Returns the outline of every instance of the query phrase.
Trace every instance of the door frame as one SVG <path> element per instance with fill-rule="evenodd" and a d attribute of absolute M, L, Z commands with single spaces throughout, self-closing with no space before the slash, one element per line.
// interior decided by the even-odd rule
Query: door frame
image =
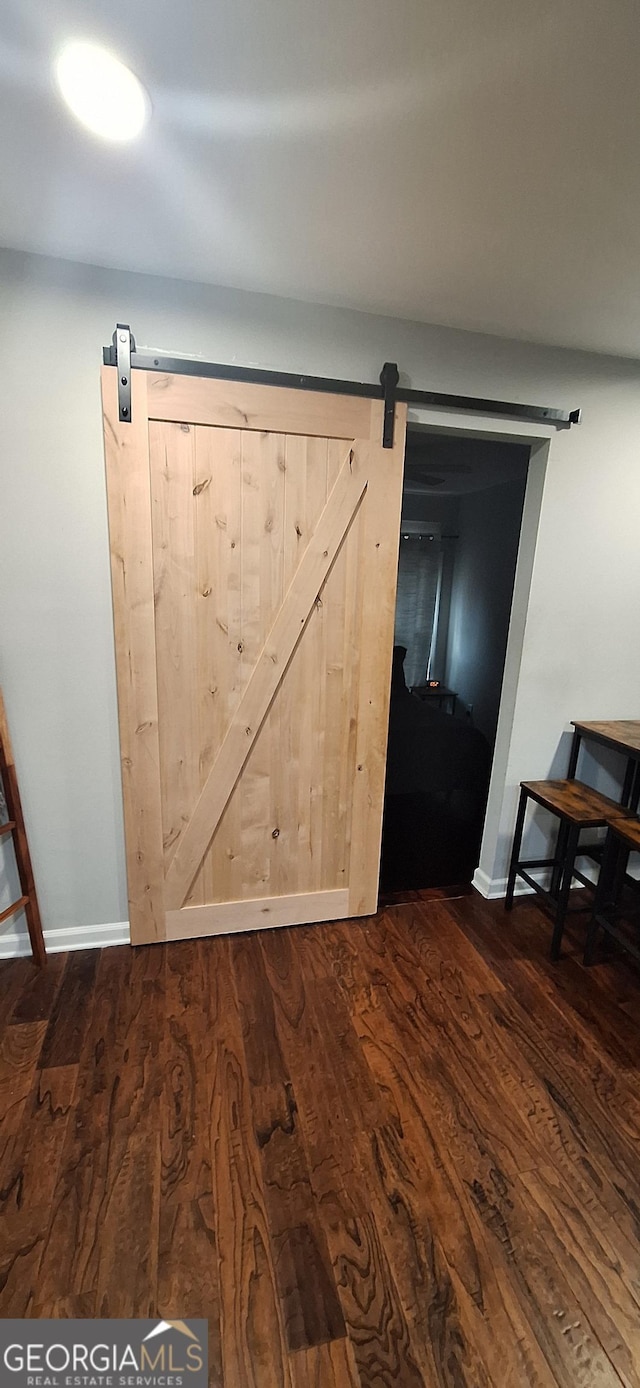
<path fill-rule="evenodd" d="M 417 425 L 429 432 L 528 446 L 530 450 L 516 566 L 496 736 L 493 753 L 488 798 L 485 812 L 479 864 L 474 873 L 473 884 L 483 896 L 488 896 L 492 881 L 492 868 L 498 855 L 505 796 L 508 784 L 509 758 L 536 549 L 542 508 L 543 496 L 551 445 L 557 433 L 557 427 L 523 422 L 514 428 L 513 422 L 453 411 L 409 406 L 406 429 Z"/>

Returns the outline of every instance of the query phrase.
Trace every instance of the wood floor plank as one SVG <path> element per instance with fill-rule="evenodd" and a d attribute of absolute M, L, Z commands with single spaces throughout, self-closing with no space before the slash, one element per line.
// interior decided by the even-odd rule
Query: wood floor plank
<path fill-rule="evenodd" d="M 116 1132 L 114 1146 L 117 1169 L 109 1172 L 108 1193 L 101 1211 L 96 1279 L 96 1314 L 101 1317 L 152 1317 L 156 1311 L 159 1226 L 160 1165 L 159 1144 L 151 1146 L 144 1131 L 132 1131 L 128 1120 Z M 148 1119 L 160 1130 L 159 1098 L 147 1110 Z M 140 1123 L 139 1115 L 135 1121 L 137 1127 Z"/>
<path fill-rule="evenodd" d="M 53 1299 L 61 1292 L 97 1292 L 97 1315 L 152 1315 L 155 1302 L 159 1213 L 161 1045 L 164 1012 L 163 947 L 102 950 L 95 983 L 91 1016 L 80 1057 L 74 1119 L 67 1132 L 40 1275 L 42 1299 Z"/>
<path fill-rule="evenodd" d="M 42 1205 L 19 1211 L 13 1209 L 4 1212 L 2 1220 L 2 1238 L 0 1242 L 0 1309 L 2 1318 L 33 1316 L 39 1279 L 39 1269 L 45 1241 L 49 1212 L 48 1206 Z"/>
<path fill-rule="evenodd" d="M 77 1065 L 36 1071 L 31 1093 L 26 1098 L 22 1107 L 20 1124 L 11 1141 L 0 1154 L 0 1210 L 4 1213 L 13 1206 L 18 1211 L 35 1205 L 48 1203 L 53 1200 L 59 1165 L 73 1101 L 77 1077 Z"/>
<path fill-rule="evenodd" d="M 373 1216 L 369 1214 L 354 1219 L 336 1235 L 335 1272 L 340 1299 L 362 1388 L 370 1388 L 377 1384 L 400 1385 L 404 1388 L 424 1388 L 424 1380 L 415 1359 L 408 1328 L 388 1262 Z"/>
<path fill-rule="evenodd" d="M 242 1033 L 250 1085 L 255 1137 L 261 1158 L 265 1196 L 278 1285 L 289 1350 L 297 1350 L 344 1336 L 345 1327 L 327 1249 L 324 1231 L 318 1217 L 304 1149 L 300 1135 L 295 1091 L 284 1061 L 276 1027 L 273 998 L 258 937 L 245 935 L 230 942 L 242 1027 Z"/>
<path fill-rule="evenodd" d="M 68 956 L 63 952 L 50 955 L 45 968 L 31 966 L 23 988 L 9 1017 L 9 1024 L 15 1024 L 49 1019 L 54 1005 L 67 962 Z M 0 989 L 4 983 L 0 972 Z"/>
<path fill-rule="evenodd" d="M 212 1384 L 223 1384 L 222 1352 L 220 1336 L 220 1298 L 214 1205 L 212 1195 L 202 1195 L 183 1204 L 171 1199 L 161 1205 L 158 1262 L 157 1314 L 166 1319 L 204 1318 L 209 1322 L 209 1376 Z"/>
<path fill-rule="evenodd" d="M 85 1293 L 78 1295 L 72 1295 L 60 1297 L 51 1302 L 37 1304 L 32 1315 L 39 1319 L 79 1319 L 92 1318 L 95 1314 L 95 1293 Z"/>
<path fill-rule="evenodd" d="M 41 1062 L 42 1068 L 65 1066 L 79 1063 L 88 1018 L 92 1002 L 93 989 L 98 961 L 98 953 L 92 950 L 82 950 L 67 954 L 64 972 L 51 1014 L 42 1052 Z"/>
<path fill-rule="evenodd" d="M 35 1021 L 7 1027 L 0 1037 L 0 1141 L 3 1133 L 12 1137 L 18 1125 L 23 1119 L 26 1101 L 31 1090 L 47 1028 L 47 1021 Z"/>
<path fill-rule="evenodd" d="M 255 1141 L 249 1082 L 246 1071 L 242 1034 L 227 940 L 219 940 L 208 954 L 210 991 L 218 993 L 217 1051 L 211 1114 L 211 1142 L 220 1287 L 220 1328 L 224 1384 L 240 1388 L 292 1388 L 289 1358 L 280 1309 L 258 1149 Z"/>
<path fill-rule="evenodd" d="M 436 979 L 443 995 L 448 997 L 454 1010 L 463 1009 L 465 996 L 505 991 L 505 984 L 486 963 L 455 920 L 446 903 L 431 902 L 428 906 L 420 900 L 412 911 L 390 912 L 389 917 L 408 938 L 420 962 L 421 968 Z"/>
<path fill-rule="evenodd" d="M 289 1359 L 293 1388 L 360 1388 L 361 1380 L 358 1374 L 352 1347 L 347 1337 L 293 1353 Z"/>
<path fill-rule="evenodd" d="M 28 992 L 31 983 L 37 980 L 41 976 L 42 970 L 29 959 L 22 957 L 0 961 L 0 1032 L 8 1025 L 15 1007 L 24 993 Z"/>
<path fill-rule="evenodd" d="M 217 1022 L 215 1010 L 218 994 L 209 990 L 204 941 L 181 941 L 180 949 L 166 951 L 166 1011 L 163 1050 L 162 1137 L 162 1201 L 190 1202 L 212 1192 L 210 1137 L 210 1111 L 215 1069 Z"/>

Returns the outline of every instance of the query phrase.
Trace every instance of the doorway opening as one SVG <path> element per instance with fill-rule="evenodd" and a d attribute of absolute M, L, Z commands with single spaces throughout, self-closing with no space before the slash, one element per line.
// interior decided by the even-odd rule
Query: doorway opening
<path fill-rule="evenodd" d="M 469 885 L 478 865 L 497 730 L 531 448 L 526 439 L 502 441 L 494 435 L 439 431 L 423 425 L 410 425 L 407 434 L 395 628 L 380 887 L 383 895 Z"/>

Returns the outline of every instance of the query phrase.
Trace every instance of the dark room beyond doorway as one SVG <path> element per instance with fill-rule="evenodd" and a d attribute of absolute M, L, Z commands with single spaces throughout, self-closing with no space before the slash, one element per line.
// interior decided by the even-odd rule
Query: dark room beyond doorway
<path fill-rule="evenodd" d="M 461 885 L 470 882 L 478 861 L 498 718 L 529 457 L 528 447 L 464 434 L 443 434 L 417 428 L 408 431 L 399 562 L 381 874 L 382 894 Z"/>

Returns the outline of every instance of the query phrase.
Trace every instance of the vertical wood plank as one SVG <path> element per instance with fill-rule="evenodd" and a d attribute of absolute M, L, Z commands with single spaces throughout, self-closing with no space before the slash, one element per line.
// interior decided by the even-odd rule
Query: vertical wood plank
<path fill-rule="evenodd" d="M 77 1074 L 77 1065 L 36 1071 L 31 1093 L 19 1108 L 20 1123 L 11 1143 L 2 1153 L 2 1136 L 0 1132 L 0 1207 L 3 1217 L 11 1209 L 23 1211 L 51 1202 L 56 1184 L 59 1163 L 73 1101 Z"/>
<path fill-rule="evenodd" d="M 344 887 L 348 882 L 351 810 L 351 789 L 354 782 L 356 721 L 360 643 L 359 625 L 360 621 L 359 588 L 361 518 L 365 497 L 352 522 L 323 591 L 326 637 L 326 701 L 323 769 L 322 885 L 325 889 Z M 330 486 L 339 467 L 341 443 L 331 439 L 328 454 Z"/>
<path fill-rule="evenodd" d="M 200 495 L 197 513 L 197 538 L 200 572 L 202 577 L 200 619 L 202 649 L 209 653 L 210 666 L 204 661 L 212 680 L 203 679 L 201 701 L 203 760 L 208 772 L 221 745 L 244 688 L 243 666 L 241 565 L 242 542 L 242 435 L 240 430 L 199 428 L 196 437 L 198 482 L 210 479 Z M 215 902 L 240 899 L 242 889 L 242 829 L 240 795 L 234 791 L 203 862 L 205 900 Z M 208 699 L 212 704 L 210 731 L 208 725 Z"/>
<path fill-rule="evenodd" d="M 363 1388 L 363 1382 L 357 1371 L 353 1349 L 347 1337 L 294 1353 L 289 1357 L 293 1381 L 293 1388 Z"/>
<path fill-rule="evenodd" d="M 202 1318 L 208 1321 L 209 1343 L 209 1379 L 213 1386 L 224 1383 L 220 1334 L 220 1297 L 215 1229 L 214 1198 L 210 1195 L 201 1195 L 197 1200 L 165 1205 L 161 1208 L 158 1271 L 157 1314 L 165 1319 L 188 1318 Z"/>
<path fill-rule="evenodd" d="M 12 1025 L 21 1022 L 31 1022 L 50 1018 L 69 956 L 60 951 L 49 958 L 46 970 L 34 970 L 24 961 L 13 961 L 4 965 L 0 974 L 0 994 L 2 998 L 0 1009 L 0 1028 L 3 1024 L 6 1016 Z M 12 980 L 10 976 L 13 971 L 13 966 L 17 966 L 16 973 L 28 970 L 28 975 L 23 977 L 24 986 L 18 998 L 13 997 Z"/>
<path fill-rule="evenodd" d="M 340 885 L 348 885 L 350 869 L 353 805 L 353 787 L 355 782 L 356 752 L 360 680 L 361 640 L 361 617 L 364 599 L 364 567 L 361 561 L 365 497 L 351 526 L 346 554 L 344 648 L 344 691 L 343 716 L 341 724 L 339 798 L 336 836 L 340 851 L 337 877 Z"/>
<path fill-rule="evenodd" d="M 299 714 L 304 700 L 304 689 L 299 648 L 295 653 L 282 682 L 276 706 L 280 722 L 280 739 L 281 755 L 275 771 L 280 830 L 276 860 L 278 890 L 283 894 L 302 891 L 299 855 L 299 787 L 302 738 Z M 283 542 L 284 590 L 289 590 L 310 538 L 307 527 L 307 442 L 302 437 L 290 436 L 285 440 L 285 508 Z"/>
<path fill-rule="evenodd" d="M 217 1019 L 217 994 L 210 991 L 208 965 L 203 953 L 204 943 L 195 940 L 182 942 L 167 951 L 165 978 L 166 1013 L 162 1049 L 162 1175 L 161 1192 L 163 1205 L 190 1202 L 211 1193 L 212 1181 L 209 1133 L 211 1099 L 215 1066 Z"/>
<path fill-rule="evenodd" d="M 267 1214 L 275 1260 L 275 1270 L 288 1346 L 292 1351 L 344 1336 L 344 1322 L 328 1257 L 325 1235 L 317 1215 L 298 1119 L 295 1093 L 281 1053 L 271 993 L 257 936 L 235 936 L 230 946 L 242 1023 L 243 1042 L 250 1085 L 255 1137 L 261 1156 Z"/>
<path fill-rule="evenodd" d="M 369 445 L 369 480 L 365 502 L 362 571 L 364 589 L 361 624 L 358 723 L 356 747 L 356 774 L 353 792 L 349 892 L 349 913 L 353 915 L 374 913 L 377 905 L 383 798 L 385 774 L 393 638 L 406 422 L 406 405 L 397 405 L 394 448 L 382 450 L 383 402 L 373 401 L 371 408 L 371 431 Z"/>
<path fill-rule="evenodd" d="M 70 1292 L 97 1292 L 96 1315 L 153 1315 L 156 1287 L 160 1181 L 160 1105 L 164 956 L 163 950 L 117 947 L 100 952 L 90 1026 L 83 1044 L 74 1099 L 74 1120 L 67 1128 L 38 1280 L 38 1300 L 46 1303 Z"/>
<path fill-rule="evenodd" d="M 260 434 L 244 431 L 242 438 L 242 557 L 243 667 L 245 685 L 253 671 L 283 600 L 284 564 L 283 543 L 285 486 L 283 437 L 275 434 Z M 277 841 L 271 834 L 280 827 L 272 822 L 272 776 L 279 757 L 277 741 L 278 717 L 272 710 L 267 714 L 243 771 L 239 788 L 242 818 L 242 897 L 249 899 L 272 895 L 271 878 L 271 860 Z"/>
<path fill-rule="evenodd" d="M 322 755 L 325 735 L 324 718 L 325 691 L 324 618 L 321 593 L 318 594 L 302 639 L 285 678 L 287 682 L 281 709 L 283 734 L 286 742 L 286 767 L 283 773 L 289 780 L 290 821 L 287 827 L 296 880 L 291 889 L 301 892 L 319 890 L 321 882 L 322 827 Z M 287 493 L 285 567 L 288 583 L 294 583 L 296 571 L 311 540 L 327 497 L 328 445 L 326 440 L 289 438 L 287 442 Z M 344 461 L 347 445 L 343 442 L 340 463 Z"/>
<path fill-rule="evenodd" d="M 74 1065 L 79 1061 L 93 1004 L 93 991 L 99 956 L 96 950 L 82 950 L 68 953 L 58 993 L 50 1017 L 40 1059 L 40 1068 Z"/>
<path fill-rule="evenodd" d="M 191 816 L 201 785 L 199 772 L 198 655 L 196 629 L 195 514 L 195 434 L 188 424 L 170 424 L 150 421 L 149 436 L 159 731 L 163 833 L 165 865 Z M 197 891 L 188 897 L 190 904 L 201 904 Z"/>
<path fill-rule="evenodd" d="M 243 1044 L 227 941 L 219 941 L 214 955 L 209 953 L 211 989 L 218 992 L 217 1058 L 211 1112 L 211 1146 L 216 1198 L 216 1234 L 220 1274 L 220 1328 L 224 1382 L 239 1388 L 293 1388 L 280 1313 L 258 1153 L 253 1134 L 250 1091 L 244 1059 Z"/>
<path fill-rule="evenodd" d="M 326 583 L 318 591 L 315 606 L 302 646 L 301 653 L 305 694 L 303 706 L 307 723 L 302 732 L 304 754 L 300 765 L 304 770 L 304 785 L 301 790 L 308 799 L 309 833 L 309 890 L 319 891 L 322 884 L 322 849 L 325 747 L 326 735 L 326 671 L 327 619 L 324 600 Z M 323 439 L 309 439 L 308 446 L 307 520 L 310 528 L 314 530 L 328 494 L 328 442 Z"/>
<path fill-rule="evenodd" d="M 102 368 L 105 448 L 121 757 L 124 800 L 125 838 L 131 935 L 134 944 L 164 939 L 164 867 L 157 685 L 146 372 L 132 372 L 132 416 L 130 424 L 118 423 L 117 374 L 114 367 Z"/>

